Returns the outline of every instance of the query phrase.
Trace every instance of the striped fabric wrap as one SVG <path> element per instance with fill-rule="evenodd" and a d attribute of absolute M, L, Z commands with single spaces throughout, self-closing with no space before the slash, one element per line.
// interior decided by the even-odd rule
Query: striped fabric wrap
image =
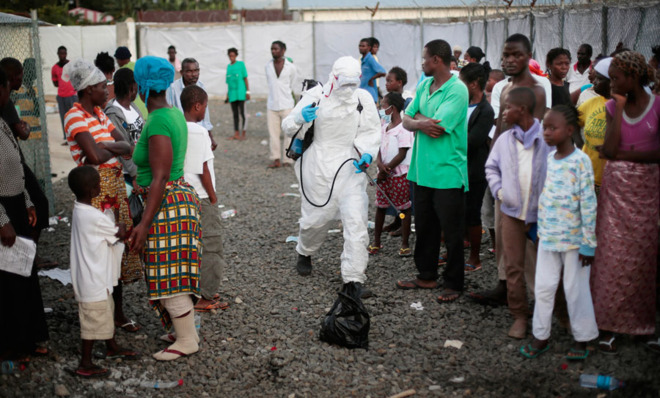
<path fill-rule="evenodd" d="M 130 216 L 125 184 L 121 164 L 117 167 L 111 168 L 100 168 L 99 170 L 101 191 L 99 195 L 92 199 L 92 206 L 102 211 L 110 208 L 115 214 L 115 218 L 116 222 L 125 224 L 128 231 L 133 227 L 133 222 Z M 143 276 L 142 269 L 142 262 L 138 253 L 130 252 L 127 244 L 125 250 L 122 256 L 120 280 L 126 284 L 140 280 Z"/>
<path fill-rule="evenodd" d="M 80 103 L 74 103 L 73 107 L 66 113 L 64 122 L 65 124 L 65 132 L 73 160 L 80 166 L 84 164 L 84 155 L 81 148 L 75 138 L 78 133 L 89 132 L 96 143 L 105 142 L 116 142 L 111 134 L 115 127 L 99 106 L 94 107 L 94 115 L 92 115 L 85 110 Z M 98 168 L 109 168 L 116 167 L 120 164 L 115 156 L 102 164 Z"/>
<path fill-rule="evenodd" d="M 150 304 L 157 313 L 166 329 L 171 329 L 171 318 L 165 309 L 159 300 L 183 294 L 190 294 L 200 297 L 200 269 L 202 246 L 202 230 L 200 220 L 201 209 L 199 199 L 194 189 L 182 178 L 168 183 L 159 211 L 152 221 L 144 251 L 145 276 Z M 138 191 L 146 201 L 147 191 L 143 188 Z"/>

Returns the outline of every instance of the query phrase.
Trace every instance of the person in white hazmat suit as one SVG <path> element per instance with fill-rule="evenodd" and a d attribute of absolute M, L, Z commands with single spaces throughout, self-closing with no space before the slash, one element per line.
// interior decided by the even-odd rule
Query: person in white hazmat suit
<path fill-rule="evenodd" d="M 367 226 L 368 212 L 367 179 L 359 167 L 368 166 L 378 153 L 381 135 L 381 126 L 378 112 L 371 95 L 359 87 L 361 71 L 360 61 L 348 56 L 336 59 L 326 85 L 318 85 L 305 92 L 300 101 L 282 123 L 282 130 L 291 137 L 300 129 L 299 139 L 315 119 L 313 142 L 294 166 L 302 196 L 300 225 L 297 248 L 298 258 L 296 269 L 301 276 L 310 275 L 312 268 L 311 257 L 320 247 L 325 240 L 330 223 L 339 218 L 343 226 L 344 247 L 341 257 L 341 272 L 344 283 L 356 282 L 362 285 L 366 279 L 365 272 L 368 260 L 367 246 L 369 241 Z M 320 206 L 329 199 L 328 204 L 322 207 L 313 206 L 310 201 Z M 331 187 L 336 174 L 336 179 L 331 196 Z"/>

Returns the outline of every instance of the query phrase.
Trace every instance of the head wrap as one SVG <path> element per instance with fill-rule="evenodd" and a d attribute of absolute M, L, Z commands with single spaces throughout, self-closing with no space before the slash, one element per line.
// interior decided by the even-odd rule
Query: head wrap
<path fill-rule="evenodd" d="M 650 80 L 654 79 L 654 74 L 647 63 L 645 57 L 640 53 L 632 51 L 623 51 L 623 52 L 616 54 L 611 61 L 611 66 L 615 67 L 627 75 L 639 77 L 640 83 L 644 86 L 648 84 Z"/>
<path fill-rule="evenodd" d="M 90 86 L 92 86 L 107 80 L 104 74 L 92 63 L 82 59 L 78 59 L 68 63 L 63 67 L 62 80 L 66 81 L 70 81 L 73 87 L 76 91 L 80 91 Z"/>
<path fill-rule="evenodd" d="M 529 69 L 531 73 L 542 77 L 547 77 L 547 74 L 543 72 L 541 68 L 539 63 L 535 60 L 534 59 L 530 59 L 529 64 Z"/>
<path fill-rule="evenodd" d="M 599 60 L 593 68 L 596 72 L 605 77 L 610 80 L 609 72 L 608 71 L 613 59 L 612 57 L 606 57 L 606 58 Z"/>
<path fill-rule="evenodd" d="M 164 58 L 152 56 L 145 56 L 137 60 L 134 70 L 134 77 L 139 89 L 139 92 L 145 95 L 145 103 L 147 102 L 149 91 L 159 92 L 167 90 L 173 81 L 175 72 L 173 66 Z"/>
<path fill-rule="evenodd" d="M 123 46 L 119 46 L 116 50 L 114 54 L 114 57 L 119 60 L 121 60 L 130 59 L 132 55 L 130 51 L 127 47 Z"/>

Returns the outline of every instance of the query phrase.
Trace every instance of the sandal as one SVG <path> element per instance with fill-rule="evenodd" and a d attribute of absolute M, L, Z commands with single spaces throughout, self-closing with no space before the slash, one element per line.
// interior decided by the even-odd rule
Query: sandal
<path fill-rule="evenodd" d="M 128 320 L 130 321 L 122 325 L 115 321 L 115 326 L 120 328 L 130 333 L 134 333 L 140 330 L 142 328 L 133 320 Z"/>
<path fill-rule="evenodd" d="M 167 342 L 171 344 L 172 344 L 176 342 L 176 336 L 170 332 L 159 337 L 160 340 Z"/>
<path fill-rule="evenodd" d="M 222 307 L 223 303 L 226 307 L 224 309 L 228 308 L 228 303 L 225 303 L 214 302 L 202 307 L 195 306 L 193 311 L 197 312 L 204 313 L 219 309 L 223 309 Z"/>
<path fill-rule="evenodd" d="M 543 353 L 549 350 L 550 346 L 548 343 L 544 348 L 537 349 L 532 347 L 531 343 L 524 346 L 522 346 L 519 351 L 520 351 L 520 354 L 529 359 L 534 359 L 536 358 Z"/>
<path fill-rule="evenodd" d="M 378 254 L 378 253 L 383 247 L 382 243 L 381 245 L 377 246 L 375 246 L 369 245 L 367 249 L 368 253 L 373 255 Z"/>
<path fill-rule="evenodd" d="M 112 360 L 113 359 L 131 360 L 135 360 L 139 357 L 139 353 L 137 352 L 126 349 L 123 349 L 119 351 L 111 354 L 106 352 L 104 359 Z"/>
<path fill-rule="evenodd" d="M 155 359 L 159 360 L 160 361 L 169 361 L 179 359 L 179 358 L 188 356 L 188 355 L 180 351 L 174 349 L 166 348 L 162 350 L 153 355 Z M 177 355 L 175 358 L 160 359 L 156 357 L 159 354 L 164 354 L 162 353 L 172 354 Z"/>
<path fill-rule="evenodd" d="M 108 369 L 95 365 L 90 368 L 78 368 L 74 370 L 68 370 L 76 376 L 84 378 L 94 378 L 107 376 L 109 373 Z"/>
<path fill-rule="evenodd" d="M 397 281 L 395 286 L 399 289 L 405 290 L 426 289 L 435 289 L 439 287 L 438 283 L 435 281 L 431 281 L 433 282 L 433 286 L 427 287 L 419 284 L 417 279 L 412 279 L 414 280 L 402 281 Z"/>
<path fill-rule="evenodd" d="M 461 293 L 462 292 L 455 291 L 450 289 L 446 289 L 441 292 L 441 293 L 436 299 L 436 301 L 442 304 L 446 303 L 450 303 L 455 301 L 460 297 Z"/>
<path fill-rule="evenodd" d="M 657 354 L 660 354 L 660 338 L 659 338 L 655 340 L 648 340 L 645 344 L 646 348 L 653 352 Z"/>
<path fill-rule="evenodd" d="M 571 348 L 565 357 L 568 360 L 586 360 L 589 354 L 589 350 L 585 349 L 584 350 L 573 348 Z"/>
<path fill-rule="evenodd" d="M 615 336 L 613 335 L 607 340 L 599 340 L 598 345 L 599 350 L 603 353 L 605 354 L 612 355 L 617 354 L 618 350 L 615 344 L 614 345 L 615 340 Z"/>
<path fill-rule="evenodd" d="M 464 269 L 465 272 L 473 272 L 482 269 L 482 265 L 480 264 L 477 266 L 475 266 L 471 264 L 466 263 Z"/>
<path fill-rule="evenodd" d="M 442 266 L 446 264 L 447 262 L 447 258 L 444 256 L 440 255 L 438 259 L 438 266 Z"/>
<path fill-rule="evenodd" d="M 408 247 L 409 248 L 400 248 L 399 251 L 398 255 L 401 257 L 410 257 L 412 254 L 412 249 Z"/>

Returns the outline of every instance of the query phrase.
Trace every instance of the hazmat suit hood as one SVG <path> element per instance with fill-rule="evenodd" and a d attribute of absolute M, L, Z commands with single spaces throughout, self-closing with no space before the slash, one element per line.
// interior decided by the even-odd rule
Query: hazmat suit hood
<path fill-rule="evenodd" d="M 329 75 L 329 79 L 325 87 L 326 97 L 331 98 L 340 102 L 352 102 L 355 92 L 359 86 L 361 73 L 361 63 L 356 59 L 349 56 L 345 56 L 336 60 Z"/>

